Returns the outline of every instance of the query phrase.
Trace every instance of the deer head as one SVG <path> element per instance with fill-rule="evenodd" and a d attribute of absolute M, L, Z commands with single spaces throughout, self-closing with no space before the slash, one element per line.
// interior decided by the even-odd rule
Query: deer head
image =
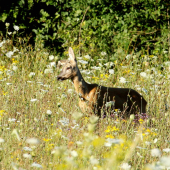
<path fill-rule="evenodd" d="M 62 70 L 58 76 L 57 75 L 57 80 L 62 80 L 60 81 L 73 78 L 76 74 L 77 75 L 78 70 L 77 63 L 73 50 L 70 46 L 69 48 L 69 52 L 68 50 L 69 54 L 69 58 L 68 59 L 65 63 L 62 68 Z"/>

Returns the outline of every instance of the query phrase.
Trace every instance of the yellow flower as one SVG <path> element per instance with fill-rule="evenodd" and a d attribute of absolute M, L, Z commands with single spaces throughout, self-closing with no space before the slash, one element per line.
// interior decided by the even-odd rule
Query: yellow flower
<path fill-rule="evenodd" d="M 109 138 L 113 138 L 115 137 L 111 135 L 107 135 L 104 137 Z"/>

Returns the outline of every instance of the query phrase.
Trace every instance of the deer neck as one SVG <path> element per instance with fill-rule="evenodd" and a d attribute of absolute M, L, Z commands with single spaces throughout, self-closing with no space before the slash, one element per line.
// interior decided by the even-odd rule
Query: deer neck
<path fill-rule="evenodd" d="M 86 94 L 88 91 L 87 92 L 88 88 L 87 90 L 87 84 L 83 78 L 78 68 L 78 71 L 76 75 L 72 78 L 73 84 L 74 82 L 75 89 L 77 93 L 79 96 L 80 97 L 84 98 L 85 99 L 86 98 Z"/>

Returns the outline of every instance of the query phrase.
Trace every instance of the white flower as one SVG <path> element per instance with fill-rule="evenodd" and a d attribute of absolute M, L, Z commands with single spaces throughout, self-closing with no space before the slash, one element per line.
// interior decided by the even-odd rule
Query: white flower
<path fill-rule="evenodd" d="M 44 72 L 45 74 L 52 73 L 53 73 L 53 69 L 49 68 L 50 69 L 45 69 Z"/>
<path fill-rule="evenodd" d="M 148 92 L 145 88 L 142 88 L 142 91 L 145 92 L 146 95 Z"/>
<path fill-rule="evenodd" d="M 31 151 L 33 150 L 29 147 L 24 147 L 23 150 L 27 151 Z"/>
<path fill-rule="evenodd" d="M 101 67 L 93 66 L 95 67 L 91 67 L 92 69 L 97 70 L 101 70 Z"/>
<path fill-rule="evenodd" d="M 69 122 L 69 119 L 65 118 L 64 116 L 62 120 L 61 118 L 59 121 L 63 126 L 68 126 Z"/>
<path fill-rule="evenodd" d="M 12 33 L 13 32 L 8 32 L 8 35 L 11 35 Z"/>
<path fill-rule="evenodd" d="M 106 142 L 105 141 L 104 146 L 109 147 L 113 146 L 112 145 L 112 143 Z"/>
<path fill-rule="evenodd" d="M 114 70 L 113 69 L 109 69 L 109 73 L 112 74 L 114 74 Z"/>
<path fill-rule="evenodd" d="M 95 159 L 92 155 L 90 158 L 90 163 L 94 165 L 99 164 L 99 163 L 98 159 Z"/>
<path fill-rule="evenodd" d="M 51 55 L 49 56 L 49 60 L 53 60 L 55 58 L 53 57 L 55 56 Z"/>
<path fill-rule="evenodd" d="M 81 145 L 84 144 L 80 141 L 77 141 L 76 143 L 77 145 Z"/>
<path fill-rule="evenodd" d="M 92 59 L 91 58 L 89 55 L 85 55 L 84 58 L 86 58 L 88 60 Z"/>
<path fill-rule="evenodd" d="M 14 30 L 18 31 L 19 30 L 19 26 L 16 26 L 15 24 L 14 29 Z"/>
<path fill-rule="evenodd" d="M 77 157 L 78 155 L 78 154 L 74 149 L 72 152 L 71 150 L 71 154 L 73 157 Z"/>
<path fill-rule="evenodd" d="M 30 154 L 26 153 L 24 153 L 23 156 L 25 158 L 31 159 L 32 157 Z"/>
<path fill-rule="evenodd" d="M 0 45 L 0 47 L 2 47 L 4 43 L 5 42 L 1 42 Z"/>
<path fill-rule="evenodd" d="M 30 72 L 29 77 L 31 77 L 35 76 L 35 73 L 34 72 Z"/>
<path fill-rule="evenodd" d="M 6 56 L 9 58 L 11 58 L 13 54 L 13 53 L 14 52 L 10 51 L 6 53 Z"/>
<path fill-rule="evenodd" d="M 17 131 L 17 129 L 14 129 L 12 132 L 13 136 L 14 134 L 18 140 L 19 141 L 20 141 L 20 137 Z"/>
<path fill-rule="evenodd" d="M 151 156 L 156 157 L 160 157 L 161 155 L 161 153 L 159 149 L 155 148 L 156 149 L 152 149 L 151 152 Z"/>
<path fill-rule="evenodd" d="M 101 54 L 103 56 L 104 56 L 108 53 L 102 51 Z"/>
<path fill-rule="evenodd" d="M 13 65 L 12 69 L 15 71 L 19 68 L 18 67 L 14 65 Z"/>
<path fill-rule="evenodd" d="M 130 170 L 131 167 L 132 166 L 127 163 L 122 163 L 120 167 L 122 168 L 120 169 L 126 170 Z"/>
<path fill-rule="evenodd" d="M 42 165 L 39 164 L 34 162 L 35 163 L 32 163 L 31 167 L 42 168 L 43 168 Z"/>
<path fill-rule="evenodd" d="M 0 138 L 0 143 L 4 143 L 6 141 L 2 138 Z"/>
<path fill-rule="evenodd" d="M 14 118 L 9 118 L 8 121 L 11 122 L 15 122 L 17 120 Z"/>
<path fill-rule="evenodd" d="M 68 92 L 69 93 L 73 93 L 74 90 L 72 89 L 68 89 L 67 93 Z"/>
<path fill-rule="evenodd" d="M 145 72 L 141 72 L 140 75 L 142 77 L 147 77 L 147 74 Z"/>
<path fill-rule="evenodd" d="M 8 85 L 12 85 L 12 83 L 5 83 Z"/>
<path fill-rule="evenodd" d="M 9 27 L 10 23 L 5 23 L 6 27 Z"/>
<path fill-rule="evenodd" d="M 20 51 L 15 47 L 13 47 L 13 52 L 15 52 Z"/>
<path fill-rule="evenodd" d="M 47 114 L 50 115 L 52 114 L 52 111 L 51 110 L 47 110 Z"/>
<path fill-rule="evenodd" d="M 83 64 L 88 64 L 88 62 L 83 60 L 79 60 L 80 63 Z"/>
<path fill-rule="evenodd" d="M 163 151 L 167 153 L 170 152 L 170 148 L 167 148 L 163 149 Z"/>
<path fill-rule="evenodd" d="M 120 77 L 119 81 L 121 82 L 119 83 L 126 83 L 126 79 L 124 77 Z"/>
<path fill-rule="evenodd" d="M 158 139 L 156 137 L 153 142 L 156 143 L 157 143 Z"/>
<path fill-rule="evenodd" d="M 129 59 L 131 56 L 131 54 L 128 54 L 126 57 L 126 59 Z"/>
<path fill-rule="evenodd" d="M 33 102 L 37 101 L 37 99 L 32 99 L 29 101 Z"/>
<path fill-rule="evenodd" d="M 54 62 L 50 62 L 50 66 L 52 67 L 56 67 L 56 63 Z"/>
<path fill-rule="evenodd" d="M 115 104 L 115 102 L 113 101 L 109 101 L 111 102 L 106 102 L 105 106 L 108 107 L 114 106 Z"/>
<path fill-rule="evenodd" d="M 40 142 L 39 139 L 35 138 L 30 138 L 26 140 L 26 143 L 28 143 L 32 145 L 36 145 L 41 143 Z"/>
<path fill-rule="evenodd" d="M 163 166 L 167 167 L 167 170 L 170 169 L 170 156 L 166 157 L 164 157 L 166 156 L 162 157 L 161 156 L 160 161 Z"/>

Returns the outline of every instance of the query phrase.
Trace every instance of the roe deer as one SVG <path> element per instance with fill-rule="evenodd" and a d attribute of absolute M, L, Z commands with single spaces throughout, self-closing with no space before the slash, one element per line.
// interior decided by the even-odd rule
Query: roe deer
<path fill-rule="evenodd" d="M 101 116 L 101 111 L 106 112 L 106 103 L 109 102 L 114 103 L 114 107 L 111 108 L 113 109 L 120 109 L 124 115 L 122 116 L 127 116 L 127 114 L 133 114 L 137 112 L 144 113 L 146 113 L 146 107 L 147 103 L 145 99 L 136 91 L 132 89 L 128 88 L 114 88 L 101 86 L 97 84 L 88 84 L 83 78 L 78 68 L 76 59 L 72 48 L 70 46 L 69 49 L 69 59 L 65 61 L 61 72 L 57 77 L 58 80 L 63 80 L 70 79 L 73 81 L 75 88 L 76 91 L 79 96 L 79 107 L 81 108 L 82 112 L 94 113 L 98 115 L 99 116 Z"/>

